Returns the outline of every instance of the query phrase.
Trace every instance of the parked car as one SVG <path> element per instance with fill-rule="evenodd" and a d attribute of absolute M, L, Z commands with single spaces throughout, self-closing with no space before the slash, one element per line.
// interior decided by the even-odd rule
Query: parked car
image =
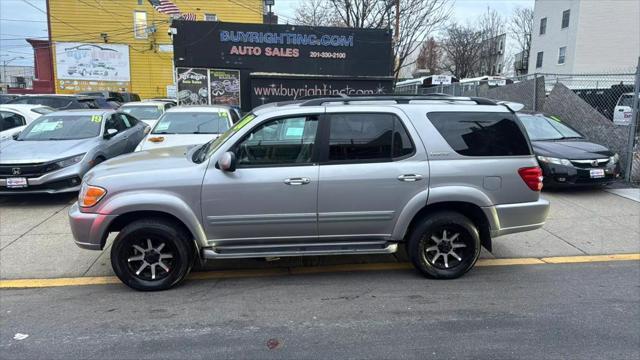
<path fill-rule="evenodd" d="M 0 94 L 0 104 L 4 104 L 10 101 L 19 97 L 21 95 L 9 94 Z"/>
<path fill-rule="evenodd" d="M 78 95 L 82 95 L 94 97 L 98 98 L 98 97 L 112 100 L 120 103 L 124 103 L 125 102 L 122 94 L 118 92 L 112 91 L 108 91 L 104 90 L 106 91 L 92 91 L 82 92 L 78 93 Z"/>
<path fill-rule="evenodd" d="M 104 109 L 117 109 L 122 105 L 118 102 L 114 100 L 116 99 L 109 98 L 96 97 L 95 100 L 99 107 L 99 108 Z"/>
<path fill-rule="evenodd" d="M 49 107 L 37 105 L 12 104 L 14 105 L 0 105 L 0 140 L 5 140 L 10 138 L 22 131 L 27 125 L 43 115 L 56 111 L 55 109 Z"/>
<path fill-rule="evenodd" d="M 632 118 L 633 112 L 633 93 L 625 93 L 620 96 L 614 110 L 613 121 L 615 125 L 629 125 Z"/>
<path fill-rule="evenodd" d="M 24 129 L 16 139 L 11 139 L 0 142 L 0 194 L 33 193 L 55 193 L 79 191 L 82 177 L 90 168 L 103 161 L 132 151 L 144 135 L 147 125 L 126 114 L 109 110 L 70 110 L 51 113 L 34 121 Z"/>
<path fill-rule="evenodd" d="M 49 94 L 47 95 L 25 95 L 7 102 L 7 104 L 28 104 L 48 106 L 60 110 L 83 109 L 99 109 L 100 107 L 95 98 L 81 95 L 59 95 Z"/>
<path fill-rule="evenodd" d="M 619 177 L 620 173 L 619 155 L 611 151 L 604 146 L 587 141 L 583 135 L 568 125 L 561 122 L 558 118 L 537 113 L 529 114 L 519 113 L 518 115 L 526 130 L 530 139 L 536 156 L 543 172 L 545 186 L 551 187 L 585 185 L 598 185 L 611 183 Z"/>
<path fill-rule="evenodd" d="M 385 97 L 324 98 L 260 108 L 249 114 L 216 139 L 197 147 L 174 147 L 138 152 L 104 162 L 86 174 L 78 200 L 69 211 L 71 228 L 77 245 L 85 249 L 103 250 L 108 233 L 118 232 L 111 249 L 111 262 L 116 275 L 127 285 L 138 290 L 158 290 L 173 287 L 187 275 L 197 257 L 219 259 L 351 254 L 389 254 L 404 245 L 414 266 L 427 277 L 450 279 L 460 276 L 473 267 L 480 253 L 481 245 L 491 250 L 492 237 L 540 228 L 545 221 L 550 203 L 541 198 L 542 174 L 525 133 L 514 112 L 506 106 L 482 98 L 448 98 L 424 96 L 389 96 Z"/>
<path fill-rule="evenodd" d="M 176 99 L 166 98 L 149 98 L 151 99 L 147 99 L 143 100 L 143 102 L 154 101 L 170 103 L 174 105 L 174 106 L 178 105 Z"/>
<path fill-rule="evenodd" d="M 165 147 L 189 145 L 198 145 L 203 144 L 217 137 L 226 131 L 233 125 L 232 120 L 233 110 L 225 106 L 188 106 L 184 107 L 175 107 L 168 110 L 161 116 L 155 125 L 140 143 L 135 151 L 155 149 Z"/>
<path fill-rule="evenodd" d="M 173 104 L 164 102 L 155 102 L 148 101 L 144 102 L 132 102 L 124 104 L 120 107 L 120 111 L 127 113 L 146 123 L 151 127 L 153 127 L 163 113 L 174 106 Z"/>
<path fill-rule="evenodd" d="M 134 102 L 139 101 L 141 100 L 139 95 L 135 93 L 126 92 L 122 92 L 121 95 L 123 99 L 123 103 Z"/>

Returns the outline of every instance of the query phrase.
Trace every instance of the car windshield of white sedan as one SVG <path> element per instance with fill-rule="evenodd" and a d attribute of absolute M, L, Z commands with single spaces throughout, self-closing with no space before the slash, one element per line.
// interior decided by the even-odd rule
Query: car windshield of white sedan
<path fill-rule="evenodd" d="M 120 110 L 140 120 L 156 120 L 162 115 L 163 111 L 161 106 L 154 105 L 152 106 L 127 106 L 125 105 L 120 108 Z"/>
<path fill-rule="evenodd" d="M 102 115 L 78 115 L 62 116 L 48 115 L 38 119 L 25 128 L 25 129 L 20 135 L 17 140 L 24 141 L 64 140 L 69 140 L 89 138 L 99 136 L 101 129 Z"/>
<path fill-rule="evenodd" d="M 165 113 L 160 119 L 154 128 L 151 134 L 219 134 L 228 130 L 230 121 L 229 114 L 225 111 L 219 112 L 183 112 Z"/>
<path fill-rule="evenodd" d="M 539 140 L 558 140 L 574 138 L 583 138 L 581 134 L 557 120 L 541 116 L 520 115 L 519 117 L 529 136 L 530 140 L 534 141 Z"/>

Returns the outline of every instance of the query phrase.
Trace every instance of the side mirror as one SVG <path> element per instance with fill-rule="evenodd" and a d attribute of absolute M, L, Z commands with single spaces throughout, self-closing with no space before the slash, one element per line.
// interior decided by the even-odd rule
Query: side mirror
<path fill-rule="evenodd" d="M 13 134 L 12 137 L 14 140 L 18 140 L 17 139 L 21 133 L 22 132 L 17 132 Z"/>
<path fill-rule="evenodd" d="M 219 167 L 222 171 L 233 172 L 236 170 L 236 157 L 234 153 L 229 151 L 224 153 L 218 162 Z"/>
<path fill-rule="evenodd" d="M 111 128 L 110 129 L 106 129 L 104 136 L 105 139 L 108 139 L 114 136 L 114 135 L 118 133 L 119 132 L 115 129 Z"/>

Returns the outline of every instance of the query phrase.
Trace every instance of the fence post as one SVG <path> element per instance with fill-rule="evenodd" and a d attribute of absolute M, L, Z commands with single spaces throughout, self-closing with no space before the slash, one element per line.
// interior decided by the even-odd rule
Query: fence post
<path fill-rule="evenodd" d="M 640 57 L 639 57 L 634 81 L 633 108 L 631 120 L 629 126 L 629 132 L 627 148 L 627 158 L 626 171 L 625 178 L 627 182 L 631 182 L 633 161 L 634 158 L 633 153 L 635 139 L 636 129 L 639 121 L 638 117 L 640 90 Z"/>
<path fill-rule="evenodd" d="M 538 83 L 537 76 L 538 75 L 534 74 L 534 78 L 533 97 L 533 110 L 534 112 L 538 110 L 537 107 L 537 87 Z"/>

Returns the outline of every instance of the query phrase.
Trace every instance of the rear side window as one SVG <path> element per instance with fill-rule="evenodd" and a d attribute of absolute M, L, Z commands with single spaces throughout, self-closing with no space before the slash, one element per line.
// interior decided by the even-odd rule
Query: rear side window
<path fill-rule="evenodd" d="M 413 154 L 414 148 L 410 138 L 400 120 L 392 114 L 356 113 L 352 114 L 334 114 L 330 116 L 329 153 L 328 162 L 366 162 L 387 161 Z"/>
<path fill-rule="evenodd" d="M 510 113 L 476 112 L 432 112 L 427 114 L 428 118 L 453 149 L 459 154 L 467 156 L 506 156 L 531 155 L 531 150 L 528 142 L 515 116 Z"/>

